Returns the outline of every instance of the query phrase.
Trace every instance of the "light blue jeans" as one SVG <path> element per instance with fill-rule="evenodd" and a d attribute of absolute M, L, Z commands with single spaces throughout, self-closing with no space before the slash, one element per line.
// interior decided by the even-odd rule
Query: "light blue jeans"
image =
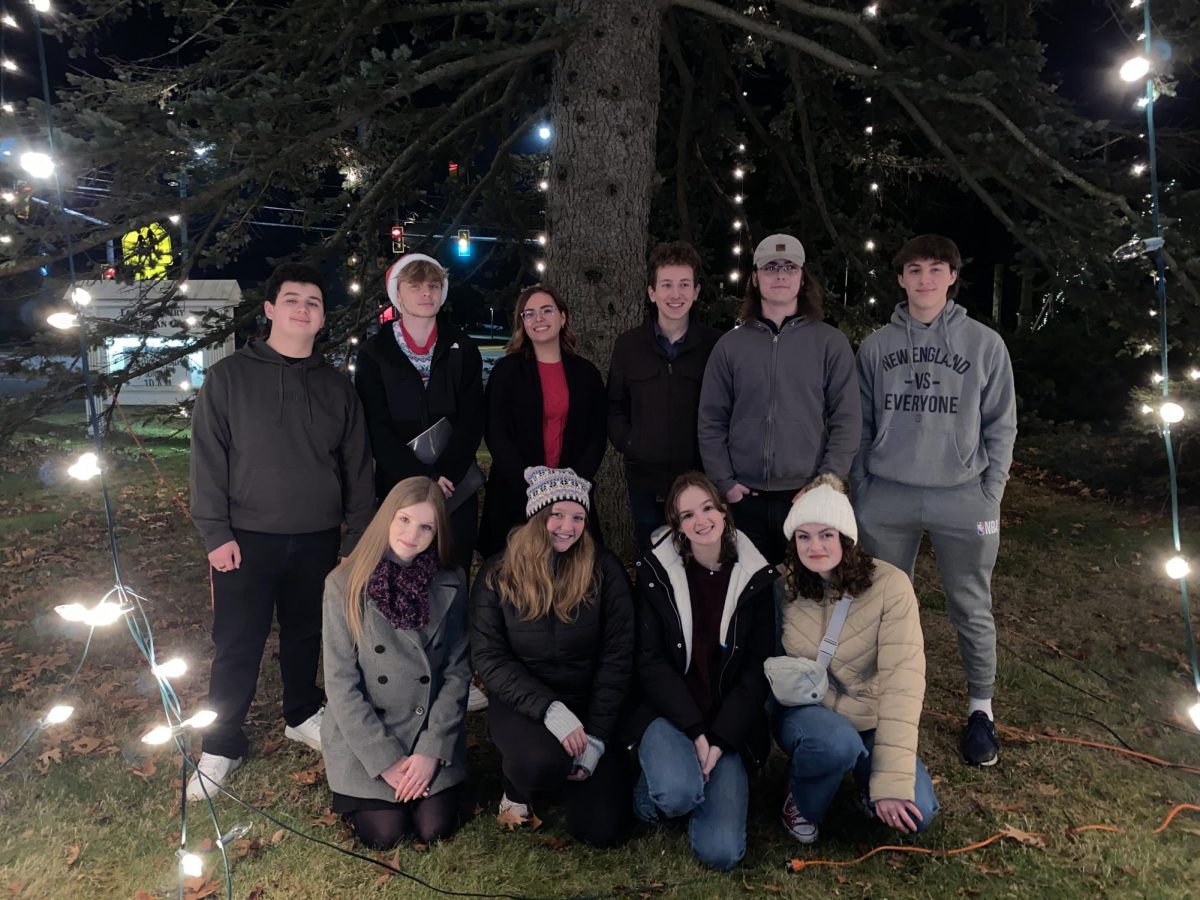
<path fill-rule="evenodd" d="M 790 758 L 788 779 L 792 797 L 800 814 L 811 823 L 818 824 L 822 821 L 838 790 L 846 772 L 853 771 L 856 783 L 865 790 L 869 783 L 875 730 L 858 732 L 845 717 L 819 704 L 795 707 L 776 706 L 772 716 L 772 727 L 777 743 Z M 928 771 L 918 757 L 916 764 L 913 802 L 921 813 L 918 831 L 926 831 L 940 810 Z"/>
<path fill-rule="evenodd" d="M 666 719 L 659 717 L 645 731 L 638 748 L 642 772 L 634 792 L 634 812 L 645 822 L 657 825 L 662 819 L 689 815 L 689 840 L 697 859 L 706 866 L 723 871 L 733 868 L 744 856 L 746 848 L 746 824 L 749 787 L 744 763 L 735 751 L 723 754 L 711 772 L 707 783 L 703 778 L 693 741 Z"/>

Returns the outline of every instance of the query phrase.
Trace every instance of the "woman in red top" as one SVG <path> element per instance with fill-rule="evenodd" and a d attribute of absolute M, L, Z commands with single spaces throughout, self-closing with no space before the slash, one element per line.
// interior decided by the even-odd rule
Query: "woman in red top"
<path fill-rule="evenodd" d="M 606 446 L 606 401 L 602 377 L 593 364 L 577 355 L 567 307 L 557 290 L 546 284 L 537 284 L 522 291 L 515 305 L 513 335 L 505 356 L 496 363 L 490 375 L 485 398 L 485 440 L 492 457 L 477 548 L 486 557 L 503 549 L 510 528 L 524 523 L 525 493 L 524 470 L 531 466 L 569 468 L 593 483 Z M 595 537 L 600 537 L 594 516 L 588 517 Z"/>

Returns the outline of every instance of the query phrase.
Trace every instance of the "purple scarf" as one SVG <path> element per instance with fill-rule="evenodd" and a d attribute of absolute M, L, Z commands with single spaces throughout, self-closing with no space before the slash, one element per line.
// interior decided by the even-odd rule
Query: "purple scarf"
<path fill-rule="evenodd" d="M 366 591 L 368 595 L 392 626 L 400 630 L 421 630 L 429 623 L 429 586 L 438 569 L 438 561 L 435 549 L 430 548 L 416 557 L 409 565 L 403 565 L 386 557 L 381 559 L 368 580 Z"/>

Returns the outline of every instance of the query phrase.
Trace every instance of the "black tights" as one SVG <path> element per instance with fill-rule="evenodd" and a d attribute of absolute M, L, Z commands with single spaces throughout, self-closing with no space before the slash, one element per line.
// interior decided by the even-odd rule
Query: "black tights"
<path fill-rule="evenodd" d="M 415 838 L 422 842 L 431 843 L 451 836 L 459 825 L 459 786 L 455 785 L 432 796 L 397 805 L 391 809 L 363 810 L 347 814 L 346 818 L 360 841 L 369 848 L 376 850 L 388 850 L 405 838 Z"/>

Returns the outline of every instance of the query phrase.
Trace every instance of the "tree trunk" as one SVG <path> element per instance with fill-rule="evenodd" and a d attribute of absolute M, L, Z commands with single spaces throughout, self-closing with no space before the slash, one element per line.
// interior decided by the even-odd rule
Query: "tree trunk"
<path fill-rule="evenodd" d="M 640 321 L 645 297 L 644 274 L 652 184 L 655 172 L 655 147 L 659 89 L 660 12 L 657 5 L 640 0 L 568 0 L 567 5 L 582 23 L 571 43 L 556 59 L 551 98 L 553 137 L 549 171 L 547 279 L 563 292 L 570 310 L 570 324 L 579 339 L 579 351 L 606 374 L 615 337 Z M 619 457 L 611 449 L 600 472 L 599 511 L 609 545 L 628 559 L 632 553 L 632 533 Z"/>

